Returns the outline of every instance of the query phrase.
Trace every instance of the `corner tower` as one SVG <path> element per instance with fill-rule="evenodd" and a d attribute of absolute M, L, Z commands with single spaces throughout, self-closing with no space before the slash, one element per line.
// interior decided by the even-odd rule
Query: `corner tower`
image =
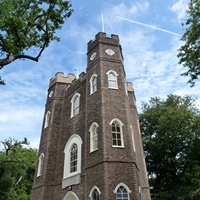
<path fill-rule="evenodd" d="M 44 118 L 44 127 L 46 126 L 46 120 L 50 128 L 47 134 L 44 128 L 42 132 L 37 170 L 33 188 L 33 200 L 44 200 L 48 199 L 57 200 L 123 200 L 150 200 L 150 196 L 140 132 L 133 88 L 131 83 L 127 83 L 123 63 L 123 58 L 121 46 L 117 35 L 112 35 L 108 38 L 105 33 L 98 33 L 94 41 L 88 42 L 87 63 L 87 68 L 86 73 L 81 73 L 78 80 L 72 75 L 68 76 L 67 81 L 63 74 L 59 74 L 60 79 L 56 78 L 51 80 L 49 94 L 54 87 L 59 97 L 55 96 L 51 104 L 47 99 L 46 109 L 52 116 Z"/>

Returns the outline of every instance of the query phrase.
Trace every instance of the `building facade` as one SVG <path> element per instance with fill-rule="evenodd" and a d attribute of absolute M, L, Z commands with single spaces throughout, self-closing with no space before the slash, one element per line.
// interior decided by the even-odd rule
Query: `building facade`
<path fill-rule="evenodd" d="M 50 81 L 45 111 L 44 121 L 42 130 L 37 167 L 33 187 L 33 191 L 32 200 L 140 200 L 150 200 L 150 196 L 140 131 L 133 87 L 131 83 L 127 83 L 123 63 L 123 57 L 118 35 L 113 35 L 107 37 L 105 33 L 100 32 L 96 36 L 95 40 L 88 43 L 87 62 L 87 66 L 86 73 L 80 73 L 78 80 L 72 73 L 66 76 L 62 73 L 58 73 Z"/>

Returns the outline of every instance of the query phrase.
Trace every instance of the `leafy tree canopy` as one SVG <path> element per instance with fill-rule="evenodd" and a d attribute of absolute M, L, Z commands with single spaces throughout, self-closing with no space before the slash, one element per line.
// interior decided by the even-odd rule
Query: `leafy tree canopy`
<path fill-rule="evenodd" d="M 189 69 L 187 71 L 181 75 L 187 76 L 191 77 L 190 78 L 188 82 L 189 83 L 193 86 L 195 85 L 195 80 L 199 78 L 200 72 L 200 1 L 198 0 L 190 0 L 189 4 L 189 8 L 187 12 L 188 16 L 188 18 L 184 24 L 183 22 L 183 26 L 186 26 L 186 29 L 184 35 L 182 36 L 182 40 L 186 42 L 185 43 L 179 50 L 178 57 L 180 58 L 179 63 L 184 65 L 183 66 Z"/>
<path fill-rule="evenodd" d="M 33 149 L 24 147 L 28 145 L 28 143 L 26 138 L 25 137 L 23 141 L 18 141 L 13 139 L 9 139 L 4 141 L 0 141 L 0 147 L 2 147 L 2 149 L 0 149 L 0 200 L 14 200 L 12 199 L 21 200 L 30 200 L 34 174 L 36 165 L 37 155 L 37 151 Z"/>
<path fill-rule="evenodd" d="M 196 200 L 200 199 L 200 132 L 200 128 L 199 124 L 200 120 L 200 112 L 195 106 L 195 101 L 194 97 L 188 96 L 182 97 L 174 95 L 170 95 L 164 100 L 157 98 L 151 98 L 149 103 L 144 103 L 142 107 L 142 114 L 139 115 L 141 130 L 143 136 L 144 150 L 146 157 L 146 162 L 150 180 L 150 184 L 152 187 L 153 200 Z"/>
<path fill-rule="evenodd" d="M 17 59 L 30 59 L 37 62 L 45 48 L 48 47 L 51 41 L 59 41 L 60 39 L 55 34 L 56 30 L 60 29 L 64 23 L 66 18 L 70 17 L 73 11 L 71 8 L 71 4 L 70 1 L 60 0 L 1 0 L 0 3 L 0 57 L 1 55 L 0 64 L 0 69 L 4 66 L 9 64 Z M 30 55 L 34 53 L 29 49 L 37 49 L 38 54 L 36 56 Z M 0 83 L 3 84 L 3 82 L 0 76 Z"/>

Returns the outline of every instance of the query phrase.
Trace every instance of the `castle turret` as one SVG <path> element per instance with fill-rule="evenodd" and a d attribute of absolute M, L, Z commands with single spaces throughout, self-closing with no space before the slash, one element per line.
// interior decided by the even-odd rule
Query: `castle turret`
<path fill-rule="evenodd" d="M 94 41 L 88 42 L 87 63 L 87 68 L 86 73 L 81 73 L 78 79 L 72 74 L 65 76 L 61 73 L 57 73 L 55 78 L 51 79 L 49 89 L 45 112 L 44 122 L 40 144 L 38 164 L 33 189 L 33 200 L 59 199 L 64 200 L 123 200 L 150 200 L 150 196 L 142 145 L 136 106 L 134 91 L 131 83 L 127 83 L 123 63 L 123 58 L 121 46 L 117 35 L 112 35 L 108 38 L 105 33 L 98 33 Z"/>

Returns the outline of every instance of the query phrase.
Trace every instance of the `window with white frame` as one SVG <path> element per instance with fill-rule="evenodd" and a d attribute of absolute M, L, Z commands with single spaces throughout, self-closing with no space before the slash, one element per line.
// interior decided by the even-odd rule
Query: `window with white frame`
<path fill-rule="evenodd" d="M 72 117 L 78 114 L 79 113 L 80 103 L 80 95 L 81 94 L 78 93 L 74 94 L 74 95 L 71 100 L 71 117 Z"/>
<path fill-rule="evenodd" d="M 73 144 L 71 148 L 71 152 L 69 153 L 71 153 L 70 160 L 70 173 L 76 172 L 77 170 L 77 163 L 78 159 L 77 161 L 78 155 L 78 149 L 77 144 Z"/>
<path fill-rule="evenodd" d="M 131 192 L 131 191 L 128 187 L 128 186 L 123 183 L 119 183 L 121 184 L 117 184 L 119 185 L 115 188 L 114 193 L 116 193 L 116 200 L 130 200 L 129 192 L 130 194 Z"/>
<path fill-rule="evenodd" d="M 90 199 L 91 200 L 100 200 L 100 195 L 101 193 L 98 187 L 96 186 L 94 186 L 91 190 L 89 195 Z"/>
<path fill-rule="evenodd" d="M 98 125 L 95 121 L 90 127 L 89 131 L 90 133 L 90 152 L 92 152 L 98 149 Z"/>
<path fill-rule="evenodd" d="M 80 136 L 76 134 L 73 134 L 69 139 L 66 144 L 64 151 L 65 156 L 64 157 L 64 172 L 63 177 L 64 179 L 81 173 L 81 162 L 82 140 Z"/>
<path fill-rule="evenodd" d="M 117 77 L 118 75 L 115 71 L 111 70 L 107 72 L 108 80 L 108 88 L 114 89 L 118 89 L 118 84 Z"/>
<path fill-rule="evenodd" d="M 45 115 L 45 118 L 44 129 L 48 127 L 50 123 L 50 119 L 51 113 L 49 110 Z"/>
<path fill-rule="evenodd" d="M 94 73 L 90 79 L 90 94 L 92 94 L 97 91 L 97 75 L 95 74 Z"/>
<path fill-rule="evenodd" d="M 115 147 L 124 147 L 123 136 L 122 129 L 123 123 L 118 119 L 113 119 L 110 123 L 111 127 L 112 137 L 112 146 Z"/>
<path fill-rule="evenodd" d="M 128 193 L 124 187 L 122 186 L 120 186 L 117 191 L 117 195 L 116 193 L 117 196 L 117 200 L 128 200 Z"/>
<path fill-rule="evenodd" d="M 38 160 L 38 164 L 37 177 L 42 175 L 43 168 L 44 162 L 44 155 L 45 154 L 41 153 Z"/>

